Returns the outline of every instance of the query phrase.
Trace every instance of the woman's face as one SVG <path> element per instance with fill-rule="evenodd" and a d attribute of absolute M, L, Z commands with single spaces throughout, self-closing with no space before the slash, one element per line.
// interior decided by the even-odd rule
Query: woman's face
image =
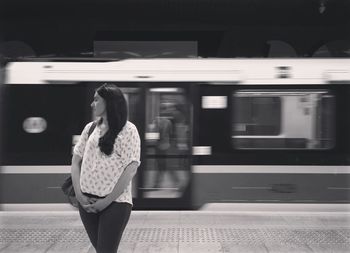
<path fill-rule="evenodd" d="M 95 91 L 94 98 L 94 99 L 92 103 L 91 102 L 91 106 L 95 115 L 95 116 L 99 117 L 103 116 L 106 112 L 106 103 L 104 99 L 96 92 Z"/>

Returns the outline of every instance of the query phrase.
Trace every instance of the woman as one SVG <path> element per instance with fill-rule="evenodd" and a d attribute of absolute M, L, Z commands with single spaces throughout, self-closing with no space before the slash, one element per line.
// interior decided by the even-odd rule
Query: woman
<path fill-rule="evenodd" d="M 122 234 L 129 219 L 132 207 L 131 180 L 136 173 L 137 169 L 140 164 L 140 139 L 137 129 L 131 122 L 127 121 L 127 104 L 122 92 L 118 87 L 112 84 L 104 84 L 96 90 L 91 106 L 98 120 L 87 124 L 84 129 L 77 144 L 74 148 L 71 171 L 73 184 L 79 205 L 79 213 L 90 240 L 97 253 L 116 253 Z"/>

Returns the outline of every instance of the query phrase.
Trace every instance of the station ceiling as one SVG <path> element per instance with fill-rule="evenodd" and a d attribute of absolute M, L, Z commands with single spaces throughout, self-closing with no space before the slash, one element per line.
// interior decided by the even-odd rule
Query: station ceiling
<path fill-rule="evenodd" d="M 33 50 L 36 55 L 79 55 L 83 52 L 91 52 L 94 40 L 148 40 L 176 39 L 205 41 L 205 55 L 212 56 L 218 56 L 217 52 L 211 52 L 211 48 L 216 49 L 220 43 L 230 49 L 234 39 L 237 50 L 226 55 L 231 56 L 254 56 L 258 55 L 251 48 L 258 48 L 265 40 L 280 39 L 295 45 L 302 52 L 309 52 L 304 48 L 318 47 L 328 41 L 350 39 L 350 0 L 50 0 L 0 0 L 0 54 L 5 51 L 5 55 L 30 55 Z M 321 12 L 321 1 L 325 1 L 324 8 Z M 18 48 L 23 48 L 23 53 L 19 52 Z M 19 47 L 18 43 L 25 43 Z"/>
<path fill-rule="evenodd" d="M 66 18 L 79 20 L 86 19 L 96 19 L 114 22 L 158 22 L 176 24 L 201 23 L 229 25 L 252 25 L 261 24 L 272 25 L 276 24 L 283 25 L 303 25 L 341 24 L 349 23 L 350 17 L 350 0 L 73 0 L 52 0 L 48 1 L 40 0 L 2 0 L 0 4 L 1 20 L 30 18 L 41 19 L 47 18 L 54 19 Z M 321 11 L 321 2 L 324 2 L 325 9 Z"/>

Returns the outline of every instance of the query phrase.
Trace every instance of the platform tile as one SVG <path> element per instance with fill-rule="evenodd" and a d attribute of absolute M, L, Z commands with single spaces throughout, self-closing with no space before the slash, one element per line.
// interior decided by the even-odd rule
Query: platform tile
<path fill-rule="evenodd" d="M 0 253 L 46 253 L 48 249 L 52 246 L 50 243 L 42 244 L 22 243 L 9 243 L 8 245 L 0 250 Z"/>
<path fill-rule="evenodd" d="M 252 243 L 248 244 L 249 243 L 240 244 L 229 242 L 223 242 L 222 245 L 222 252 L 225 253 L 268 253 L 267 249 L 264 244 L 256 244 Z"/>
<path fill-rule="evenodd" d="M 134 253 L 179 253 L 179 244 L 177 243 L 173 243 L 161 242 L 153 243 L 139 242 L 141 243 L 137 243 L 134 250 Z"/>
<path fill-rule="evenodd" d="M 223 249 L 221 243 L 184 243 L 180 242 L 179 245 L 179 253 L 222 253 L 223 251 Z"/>
<path fill-rule="evenodd" d="M 300 244 L 265 244 L 266 247 L 269 253 L 310 253 L 314 252 L 308 245 L 298 243 Z"/>
<path fill-rule="evenodd" d="M 59 242 L 61 243 L 56 243 L 51 246 L 45 253 L 88 253 L 91 245 L 89 244 L 91 243 L 67 243 Z"/>
<path fill-rule="evenodd" d="M 310 244 L 309 246 L 314 252 L 321 253 L 349 253 L 350 251 L 350 244 Z"/>

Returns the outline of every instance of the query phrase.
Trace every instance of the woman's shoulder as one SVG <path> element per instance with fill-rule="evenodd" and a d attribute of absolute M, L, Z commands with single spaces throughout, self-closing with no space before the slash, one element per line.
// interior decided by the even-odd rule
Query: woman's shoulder
<path fill-rule="evenodd" d="M 132 122 L 128 121 L 127 121 L 121 131 L 118 135 L 117 138 L 119 138 L 123 139 L 125 136 L 135 134 L 133 133 L 137 132 L 137 128 L 136 127 Z"/>
<path fill-rule="evenodd" d="M 125 125 L 125 130 L 129 131 L 132 130 L 137 130 L 137 129 L 134 123 L 133 123 L 129 121 L 127 121 Z"/>
<path fill-rule="evenodd" d="M 126 133 L 135 132 L 135 131 L 138 132 L 137 128 L 134 123 L 133 123 L 129 121 L 127 121 L 124 127 L 124 130 Z"/>
<path fill-rule="evenodd" d="M 90 122 L 85 125 L 85 128 L 89 129 L 94 123 L 96 126 L 97 122 L 93 121 Z"/>
<path fill-rule="evenodd" d="M 88 123 L 85 125 L 83 132 L 84 131 L 85 133 L 86 131 L 87 133 L 94 124 L 96 128 L 97 122 L 98 121 L 92 121 Z"/>
<path fill-rule="evenodd" d="M 86 124 L 87 128 L 88 126 L 92 126 L 94 123 L 97 124 L 97 122 L 93 121 L 90 122 Z"/>
<path fill-rule="evenodd" d="M 85 130 L 89 128 L 89 126 L 90 128 L 93 123 L 93 121 L 91 122 L 87 122 L 89 123 L 85 124 L 84 129 Z"/>

